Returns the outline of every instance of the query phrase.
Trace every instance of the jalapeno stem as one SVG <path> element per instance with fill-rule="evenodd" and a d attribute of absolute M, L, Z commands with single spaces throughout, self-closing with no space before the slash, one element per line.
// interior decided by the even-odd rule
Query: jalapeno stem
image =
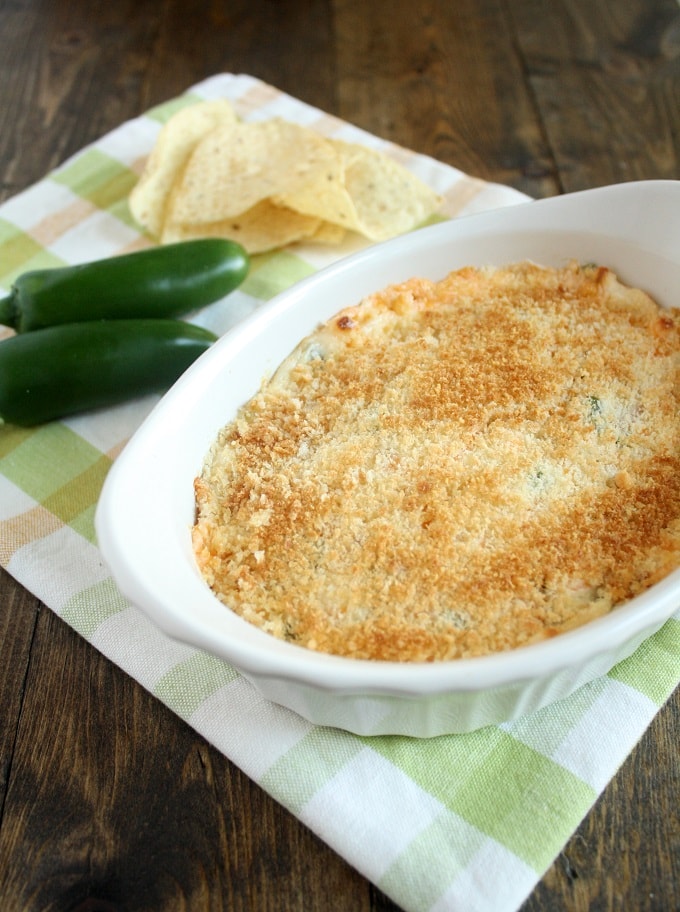
<path fill-rule="evenodd" d="M 1 298 L 0 299 L 0 325 L 9 326 L 7 327 L 15 328 L 16 318 L 16 303 L 14 294 L 10 294 Z"/>

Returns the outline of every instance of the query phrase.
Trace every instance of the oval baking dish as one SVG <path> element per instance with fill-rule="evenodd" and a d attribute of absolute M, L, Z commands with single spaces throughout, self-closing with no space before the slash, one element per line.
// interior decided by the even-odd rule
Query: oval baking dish
<path fill-rule="evenodd" d="M 293 710 L 315 723 L 339 727 L 364 735 L 401 734 L 422 737 L 465 731 L 515 718 L 561 698 L 610 669 L 665 623 L 680 606 L 680 571 L 676 571 L 635 599 L 585 626 L 531 646 L 486 657 L 435 663 L 370 662 L 317 653 L 274 638 L 238 617 L 218 601 L 201 578 L 192 554 L 191 531 L 195 510 L 193 483 L 218 432 L 258 389 L 262 381 L 320 322 L 382 287 L 417 276 L 437 279 L 464 265 L 501 265 L 525 259 L 557 267 L 575 259 L 609 266 L 624 282 L 644 289 L 662 305 L 680 304 L 680 181 L 653 181 L 618 185 L 510 207 L 439 224 L 369 248 L 340 261 L 281 294 L 227 334 L 200 358 L 162 399 L 111 468 L 97 508 L 96 527 L 100 548 L 122 593 L 170 636 L 224 659 L 268 698 Z"/>

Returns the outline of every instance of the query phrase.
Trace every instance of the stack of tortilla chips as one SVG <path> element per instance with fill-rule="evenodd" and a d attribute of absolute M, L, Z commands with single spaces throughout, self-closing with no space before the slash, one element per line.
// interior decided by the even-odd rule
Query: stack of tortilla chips
<path fill-rule="evenodd" d="M 329 244 L 340 243 L 348 232 L 355 232 L 376 242 L 406 232 L 424 222 L 439 209 L 441 198 L 406 168 L 381 152 L 357 144 L 326 138 L 310 129 L 278 118 L 254 123 L 240 121 L 228 100 L 204 101 L 180 110 L 164 126 L 128 201 L 134 218 L 162 244 L 200 237 L 226 237 L 240 242 L 249 253 L 259 253 L 303 240 Z"/>

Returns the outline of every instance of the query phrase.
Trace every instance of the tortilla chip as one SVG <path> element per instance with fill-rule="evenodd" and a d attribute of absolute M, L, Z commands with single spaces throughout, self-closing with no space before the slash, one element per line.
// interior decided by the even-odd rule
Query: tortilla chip
<path fill-rule="evenodd" d="M 386 155 L 370 148 L 335 140 L 335 144 L 345 157 L 345 185 L 355 207 L 357 218 L 356 230 L 372 240 L 384 240 L 412 229 L 421 224 L 439 208 L 442 199 L 432 189 L 407 169 Z"/>
<path fill-rule="evenodd" d="M 345 175 L 346 161 L 340 150 L 336 148 L 337 166 L 333 179 L 324 173 L 314 174 L 311 180 L 296 188 L 290 188 L 272 198 L 276 203 L 306 214 L 317 217 L 327 223 L 336 225 L 348 230 L 357 230 L 358 218 L 354 203 L 345 185 Z"/>
<path fill-rule="evenodd" d="M 234 122 L 238 119 L 232 106 L 225 98 L 195 104 L 182 109 L 172 116 L 160 132 L 155 145 L 147 160 L 143 173 L 130 194 L 129 205 L 132 216 L 155 237 L 160 237 L 165 216 L 168 198 L 175 181 L 198 141 L 217 125 Z"/>
<path fill-rule="evenodd" d="M 442 199 L 418 178 L 398 163 L 381 152 L 359 145 L 337 140 L 330 140 L 341 158 L 342 182 L 324 180 L 323 176 L 293 192 L 286 193 L 274 198 L 281 204 L 359 233 L 373 240 L 383 240 L 414 228 L 437 210 Z"/>
<path fill-rule="evenodd" d="M 194 223 L 166 223 L 161 239 L 163 244 L 203 237 L 222 237 L 237 241 L 251 254 L 259 253 L 282 247 L 300 240 L 314 237 L 321 227 L 320 220 L 276 205 L 269 200 L 262 200 L 250 209 L 231 218 L 212 222 Z"/>
<path fill-rule="evenodd" d="M 277 118 L 263 122 L 227 124 L 213 129 L 196 145 L 171 196 L 168 215 L 170 221 L 179 224 L 199 224 L 230 219 L 251 209 L 261 201 L 284 194 L 296 193 L 306 185 L 326 181 L 330 184 L 342 181 L 342 166 L 338 155 L 329 141 L 301 126 Z"/>

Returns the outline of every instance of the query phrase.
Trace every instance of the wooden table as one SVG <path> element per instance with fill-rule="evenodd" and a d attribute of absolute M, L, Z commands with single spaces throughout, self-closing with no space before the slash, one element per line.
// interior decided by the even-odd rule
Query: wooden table
<path fill-rule="evenodd" d="M 217 72 L 249 73 L 348 121 L 483 178 L 506 183 L 538 198 L 631 179 L 680 178 L 680 8 L 675 0 L 458 0 L 454 2 L 387 0 L 124 0 L 103 4 L 74 0 L 1 0 L 0 198 L 7 198 L 36 181 L 70 154 L 128 118 Z M 0 584 L 0 905 L 3 910 L 221 909 L 385 912 L 396 907 L 201 738 L 1 571 Z M 680 693 L 675 693 L 522 910 L 677 910 L 680 893 L 679 743 Z"/>

